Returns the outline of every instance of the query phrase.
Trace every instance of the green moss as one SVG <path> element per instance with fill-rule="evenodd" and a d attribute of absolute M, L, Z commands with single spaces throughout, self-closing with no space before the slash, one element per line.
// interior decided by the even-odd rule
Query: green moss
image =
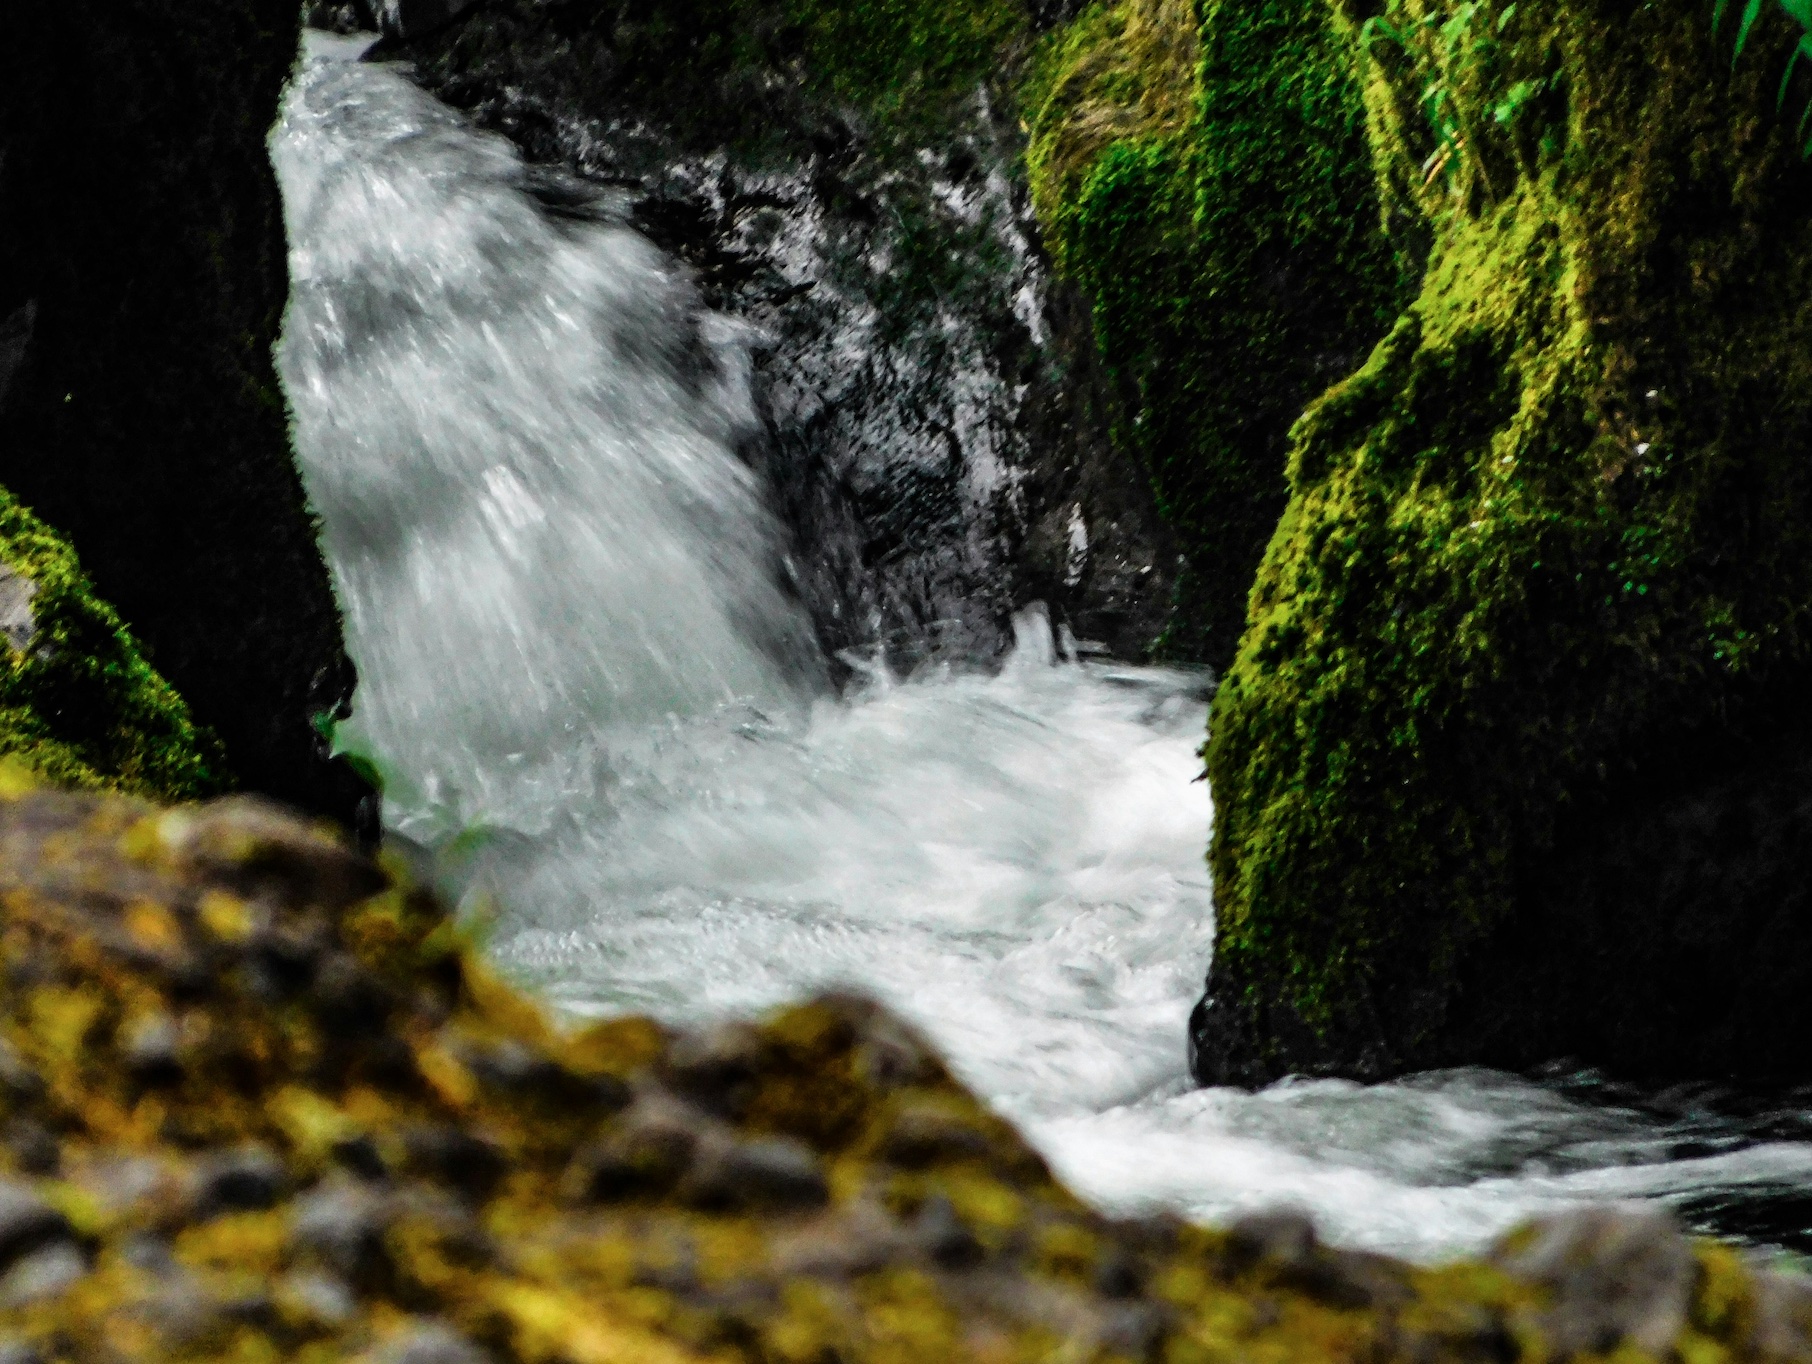
<path fill-rule="evenodd" d="M 1123 399 L 1119 438 L 1141 455 L 1190 560 L 1163 653 L 1226 664 L 1239 634 L 1247 586 L 1284 501 L 1285 433 L 1310 397 L 1351 368 L 1396 312 L 1413 250 L 1395 251 L 1385 237 L 1365 151 L 1362 107 L 1346 23 L 1314 0 L 1206 4 L 1197 26 L 1195 6 L 1180 0 L 1125 0 L 1092 8 L 1044 43 L 1025 97 L 1037 111 L 1029 160 L 1037 206 L 1058 265 L 1092 295 L 1099 344 Z"/>
<path fill-rule="evenodd" d="M 0 563 L 4 563 L 12 638 L 0 641 L 0 754 L 15 755 L 60 784 L 81 787 L 108 787 L 174 799 L 200 797 L 222 788 L 222 761 L 216 739 L 194 724 L 184 703 L 146 661 L 112 609 L 97 598 L 68 546 L 5 492 L 0 489 Z"/>
<path fill-rule="evenodd" d="M 1376 163 L 1387 197 L 1422 214 L 1435 240 L 1420 295 L 1362 369 L 1314 404 L 1292 434 L 1290 503 L 1265 556 L 1237 660 L 1214 702 L 1208 763 L 1218 806 L 1211 854 L 1219 919 L 1209 998 L 1193 1035 L 1203 1078 L 1259 1080 L 1291 1069 L 1369 1075 L 1458 1060 L 1523 1065 L 1563 1051 L 1638 1070 L 1786 1069 L 1806 1006 L 1792 962 L 1805 959 L 1790 892 L 1758 878 L 1748 813 L 1715 783 L 1776 750 L 1804 750 L 1795 694 L 1807 683 L 1806 613 L 1812 602 L 1807 463 L 1812 421 L 1812 184 L 1772 106 L 1784 25 L 1766 55 L 1730 74 L 1695 3 L 1444 6 L 1436 0 L 1390 0 L 1363 67 Z M 1762 858 L 1764 868 L 1792 865 L 1791 833 Z"/>

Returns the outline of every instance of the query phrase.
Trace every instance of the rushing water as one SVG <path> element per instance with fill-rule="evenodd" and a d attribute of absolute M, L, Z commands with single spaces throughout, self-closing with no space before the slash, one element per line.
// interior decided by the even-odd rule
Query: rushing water
<path fill-rule="evenodd" d="M 1334 1082 L 1285 1083 L 1258 1094 L 1188 1087 L 1183 1025 L 1206 964 L 1213 918 L 1202 856 L 1211 811 L 1196 752 L 1205 713 L 1203 678 L 1184 672 L 1071 661 L 1038 610 L 1016 621 L 1018 648 L 998 675 L 948 670 L 895 680 L 882 658 L 854 659 L 859 683 L 833 694 L 791 590 L 780 532 L 735 447 L 752 426 L 747 336 L 702 308 L 686 277 L 599 201 L 587 214 L 549 214 L 509 144 L 474 131 L 388 68 L 357 63 L 358 45 L 316 37 L 273 144 L 289 210 L 295 290 L 282 355 L 306 478 L 322 523 L 362 681 L 348 740 L 386 770 L 390 830 L 429 849 L 471 902 L 494 906 L 498 958 L 577 1015 L 636 1009 L 683 1022 L 758 1008 L 831 984 L 866 989 L 918 1020 L 970 1081 L 1024 1126 L 1077 1188 L 1115 1208 L 1169 1206 L 1205 1220 L 1284 1201 L 1309 1207 L 1336 1239 L 1432 1258 L 1477 1246 L 1531 1209 L 1584 1198 L 1665 1198 L 1704 1227 L 1799 1246 L 1812 1219 L 1812 1104 L 1742 1105 L 1702 1089 L 1633 1095 L 1587 1075 L 1538 1080 L 1464 1069 L 1368 1088 Z"/>

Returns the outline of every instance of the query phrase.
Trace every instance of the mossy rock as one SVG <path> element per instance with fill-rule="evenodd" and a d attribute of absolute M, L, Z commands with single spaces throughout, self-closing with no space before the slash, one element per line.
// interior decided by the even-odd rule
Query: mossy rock
<path fill-rule="evenodd" d="M 61 784 L 82 787 L 110 786 L 144 795 L 176 799 L 214 794 L 224 786 L 225 766 L 216 739 L 195 724 L 184 702 L 148 664 L 112 609 L 97 598 L 70 548 L 4 491 L 0 490 L 0 715 L 0 750 Z"/>
<path fill-rule="evenodd" d="M 1160 654 L 1227 665 L 1242 628 L 1247 589 L 1285 501 L 1286 432 L 1311 398 L 1354 368 L 1403 302 L 1418 257 L 1413 229 L 1388 237 L 1370 170 L 1351 23 L 1319 1 L 1123 0 L 1089 7 L 1070 25 L 1046 38 L 1023 97 L 1034 118 L 1029 158 L 1035 201 L 1057 265 L 1092 297 L 1098 343 L 1120 398 L 1117 438 L 1141 458 L 1188 560 Z"/>
<path fill-rule="evenodd" d="M 1812 1284 L 1752 1270 L 1729 1248 L 1688 1242 L 1662 1215 L 1595 1212 L 1551 1220 L 1513 1235 L 1485 1262 L 1428 1269 L 1322 1246 L 1300 1215 L 1259 1216 L 1221 1233 L 1163 1218 L 1109 1220 L 1069 1194 L 1012 1128 L 961 1087 L 913 1030 L 865 1001 L 833 996 L 691 1034 L 630 1017 L 566 1031 L 492 974 L 436 900 L 345 849 L 333 835 L 248 798 L 167 810 L 116 796 L 22 791 L 9 781 L 0 807 L 0 1349 L 10 1361 L 364 1360 L 416 1364 L 823 1364 L 1296 1361 L 1558 1360 L 1578 1355 L 1723 1361 L 1812 1358 Z"/>
<path fill-rule="evenodd" d="M 1289 503 L 1260 570 L 1238 658 L 1213 703 L 1208 761 L 1217 803 L 1211 858 L 1219 923 L 1207 997 L 1191 1028 L 1198 1075 L 1206 1081 L 1260 1082 L 1291 1071 L 1369 1077 L 1459 1061 L 1518 1067 L 1566 1054 L 1635 1074 L 1805 1075 L 1812 1013 L 1812 808 L 1803 697 L 1812 691 L 1805 622 L 1812 595 L 1812 176 L 1775 101 L 1791 33 L 1767 18 L 1735 69 L 1703 6 L 1682 0 L 1447 7 L 1429 0 L 1393 0 L 1362 26 L 1368 122 L 1383 195 L 1424 219 L 1434 242 L 1420 294 L 1362 369 L 1316 401 L 1292 433 Z"/>

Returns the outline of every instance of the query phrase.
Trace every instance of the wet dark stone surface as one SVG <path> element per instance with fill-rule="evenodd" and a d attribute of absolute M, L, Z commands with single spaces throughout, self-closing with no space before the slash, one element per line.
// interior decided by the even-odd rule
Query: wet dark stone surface
<path fill-rule="evenodd" d="M 373 56 L 406 56 L 427 89 L 515 141 L 543 170 L 535 188 L 553 213 L 621 215 L 694 271 L 705 302 L 747 326 L 764 434 L 742 453 L 763 472 L 792 538 L 791 573 L 828 655 L 878 647 L 896 668 L 935 658 L 992 659 L 1010 645 L 1012 611 L 1042 599 L 1061 628 L 1119 657 L 1139 658 L 1167 623 L 1177 554 L 1142 471 L 1108 439 L 1113 400 L 1096 356 L 1087 302 L 1050 277 L 1019 166 L 1023 141 L 1007 78 L 978 89 L 931 133 L 885 130 L 808 92 L 783 64 L 658 78 L 651 57 L 595 6 L 549 7 L 522 2 L 487 6 L 423 41 L 382 43 Z"/>

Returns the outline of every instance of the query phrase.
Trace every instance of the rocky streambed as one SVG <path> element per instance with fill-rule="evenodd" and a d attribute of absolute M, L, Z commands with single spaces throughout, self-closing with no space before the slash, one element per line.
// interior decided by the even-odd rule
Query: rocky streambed
<path fill-rule="evenodd" d="M 435 899 L 314 827 L 247 798 L 168 810 L 122 798 L 38 791 L 11 766 L 0 806 L 0 947 L 9 986 L 0 1020 L 0 1358 L 24 1360 L 367 1359 L 429 1364 L 499 1361 L 1241 1360 L 1788 1359 L 1812 1357 L 1812 1284 L 1752 1267 L 1727 1247 L 1687 1241 L 1661 1212 L 1579 1211 L 1514 1231 L 1483 1261 L 1430 1269 L 1323 1246 L 1302 1216 L 1278 1212 L 1212 1232 L 1166 1217 L 1113 1221 L 1076 1200 L 1011 1128 L 964 1090 L 913 1030 L 864 1000 L 836 995 L 696 1033 L 630 1017 L 566 1032 L 491 972 Z"/>

